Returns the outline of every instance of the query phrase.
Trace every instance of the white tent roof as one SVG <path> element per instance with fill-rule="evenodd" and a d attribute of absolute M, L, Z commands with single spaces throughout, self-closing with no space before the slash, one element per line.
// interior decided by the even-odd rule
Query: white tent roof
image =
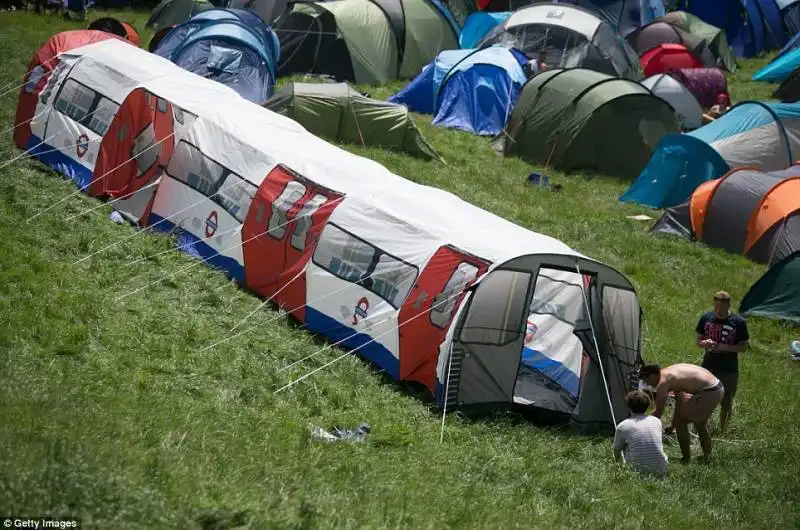
<path fill-rule="evenodd" d="M 142 87 L 180 107 L 199 116 L 192 125 L 193 135 L 210 136 L 215 140 L 205 142 L 201 149 L 212 151 L 232 167 L 242 167 L 256 163 L 251 153 L 246 156 L 239 144 L 249 145 L 273 160 L 272 165 L 282 163 L 322 186 L 344 193 L 349 197 L 345 202 L 356 200 L 383 212 L 382 218 L 392 218 L 435 236 L 445 244 L 451 244 L 492 261 L 501 262 L 524 254 L 549 254 L 582 256 L 560 241 L 546 235 L 535 233 L 464 201 L 454 195 L 438 189 L 418 184 L 392 173 L 382 165 L 339 148 L 311 134 L 293 120 L 265 109 L 240 97 L 221 100 L 209 99 L 206 94 L 213 89 L 207 85 L 214 82 L 197 76 L 179 79 L 156 79 L 143 83 Z M 254 169 L 244 176 L 259 186 L 268 171 Z"/>
<path fill-rule="evenodd" d="M 542 24 L 559 26 L 582 34 L 591 40 L 602 21 L 599 17 L 580 9 L 561 4 L 536 4 L 514 12 L 505 23 L 506 28 L 536 24 Z"/>
<path fill-rule="evenodd" d="M 694 129 L 702 126 L 702 116 L 703 110 L 699 103 L 689 89 L 676 79 L 664 73 L 651 76 L 641 81 L 641 84 L 651 90 L 653 94 L 666 101 L 675 109 L 676 114 L 679 118 L 681 127 L 687 129 Z"/>

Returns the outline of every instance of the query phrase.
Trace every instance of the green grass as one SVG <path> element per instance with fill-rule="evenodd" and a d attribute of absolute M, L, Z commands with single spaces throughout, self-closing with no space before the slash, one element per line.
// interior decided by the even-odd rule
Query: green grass
<path fill-rule="evenodd" d="M 76 266 L 73 261 L 133 234 L 134 229 L 109 222 L 108 206 L 69 222 L 65 218 L 99 204 L 80 195 L 27 224 L 24 220 L 75 189 L 34 160 L 23 160 L 0 171 L 0 393 L 0 512 L 10 515 L 77 515 L 90 528 L 659 528 L 797 528 L 800 523 L 798 478 L 800 369 L 787 359 L 791 329 L 766 320 L 750 320 L 753 348 L 743 356 L 739 395 L 730 433 L 715 440 L 715 459 L 710 465 L 680 465 L 677 445 L 667 444 L 672 474 L 666 481 L 647 480 L 612 463 L 610 441 L 535 426 L 506 417 L 476 421 L 449 415 L 443 444 L 439 443 L 440 418 L 425 402 L 356 357 L 349 356 L 289 390 L 275 395 L 274 389 L 341 354 L 330 350 L 286 373 L 277 370 L 318 350 L 324 344 L 271 310 L 261 311 L 247 322 L 259 329 L 201 354 L 200 349 L 229 335 L 227 331 L 261 303 L 233 286 L 218 273 L 200 265 L 116 303 L 114 298 L 196 262 L 179 252 L 167 252 L 131 266 L 125 264 L 171 248 L 167 237 L 138 235 Z M 698 360 L 692 327 L 716 290 L 725 288 L 738 301 L 765 268 L 746 259 L 675 238 L 650 236 L 647 223 L 628 220 L 626 215 L 660 213 L 617 202 L 629 182 L 546 173 L 565 188 L 559 194 L 525 184 L 532 165 L 497 156 L 482 138 L 430 126 L 430 119 L 419 117 L 419 127 L 449 164 L 427 163 L 387 151 L 346 147 L 413 180 L 444 189 L 530 229 L 557 237 L 576 249 L 616 267 L 634 281 L 645 313 L 644 356 L 662 363 Z M 0 14 L 0 76 L 3 88 L 20 83 L 33 51 L 54 32 L 86 25 L 18 12 Z M 366 420 L 374 427 L 365 445 L 321 445 L 309 439 L 307 425 L 353 425 Z M 747 81 L 764 59 L 748 61 L 730 80 L 734 99 L 767 99 L 774 87 Z M 17 91 L 0 98 L 0 131 L 12 125 Z M 0 161 L 18 155 L 5 132 L 0 143 Z M 142 28 L 147 15 L 126 12 L 122 17 Z M 384 98 L 403 83 L 370 91 Z"/>

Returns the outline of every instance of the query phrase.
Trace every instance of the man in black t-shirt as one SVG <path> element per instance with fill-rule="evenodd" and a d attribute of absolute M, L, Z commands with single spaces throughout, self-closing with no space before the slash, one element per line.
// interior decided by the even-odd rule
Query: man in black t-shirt
<path fill-rule="evenodd" d="M 746 322 L 740 315 L 730 312 L 730 297 L 727 292 L 721 291 L 714 295 L 714 310 L 701 315 L 696 327 L 697 339 L 697 345 L 705 350 L 702 367 L 710 371 L 723 382 L 725 391 L 720 410 L 720 431 L 724 432 L 732 412 L 733 400 L 736 393 L 738 382 L 738 353 L 745 351 L 749 343 L 749 334 Z"/>

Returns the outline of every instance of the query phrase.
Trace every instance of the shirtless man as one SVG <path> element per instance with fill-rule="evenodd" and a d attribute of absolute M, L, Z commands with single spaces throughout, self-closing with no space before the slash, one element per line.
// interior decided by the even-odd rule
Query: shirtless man
<path fill-rule="evenodd" d="M 690 462 L 690 444 L 688 427 L 689 423 L 694 423 L 699 436 L 705 459 L 709 459 L 712 451 L 711 440 L 707 423 L 714 410 L 721 403 L 725 390 L 719 379 L 706 369 L 692 364 L 681 363 L 662 368 L 657 364 L 644 365 L 639 371 L 639 378 L 656 390 L 655 404 L 653 416 L 661 418 L 669 393 L 673 392 L 675 396 L 675 407 L 672 424 L 676 431 L 683 457 L 681 462 Z"/>

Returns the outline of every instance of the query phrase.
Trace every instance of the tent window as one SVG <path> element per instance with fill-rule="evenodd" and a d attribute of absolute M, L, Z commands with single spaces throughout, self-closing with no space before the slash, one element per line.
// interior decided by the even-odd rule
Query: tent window
<path fill-rule="evenodd" d="M 524 333 L 527 314 L 526 300 L 531 281 L 531 273 L 518 271 L 498 269 L 486 276 L 476 290 L 458 340 L 463 343 L 496 345 L 500 346 L 514 342 L 520 339 Z"/>
<path fill-rule="evenodd" d="M 499 24 L 481 41 L 481 45 L 500 45 L 504 47 L 514 47 L 532 57 L 540 56 L 550 67 L 570 67 L 579 66 L 583 61 L 587 53 L 589 42 L 586 36 L 573 30 L 561 26 L 546 24 L 529 24 L 505 29 L 503 24 Z"/>
<path fill-rule="evenodd" d="M 450 322 L 458 297 L 457 295 L 462 292 L 469 283 L 475 280 L 479 269 L 475 266 L 466 262 L 461 262 L 454 271 L 441 292 L 434 298 L 432 308 L 430 314 L 430 321 L 434 326 L 444 329 Z"/>
<path fill-rule="evenodd" d="M 46 73 L 44 67 L 40 64 L 30 72 L 27 83 L 25 85 L 24 89 L 25 93 L 30 94 L 34 92 L 38 83 Z"/>
<path fill-rule="evenodd" d="M 257 189 L 254 185 L 220 164 L 205 155 L 196 147 L 185 141 L 180 141 L 171 159 L 167 172 L 169 176 L 185 184 L 208 197 L 227 211 L 240 222 L 242 223 Z"/>
<path fill-rule="evenodd" d="M 310 200 L 305 203 L 300 211 L 295 216 L 295 228 L 291 238 L 291 246 L 297 250 L 302 251 L 305 249 L 308 232 L 313 223 L 313 215 L 328 199 L 325 195 L 317 194 Z"/>
<path fill-rule="evenodd" d="M 313 263 L 341 279 L 358 284 L 380 297 L 396 308 L 402 305 L 417 277 L 418 268 L 394 256 L 346 231 L 334 224 L 328 223 L 313 256 Z"/>
<path fill-rule="evenodd" d="M 54 106 L 60 112 L 75 121 L 83 125 L 96 134 L 101 136 L 106 133 L 119 107 L 116 103 L 94 90 L 73 79 L 67 79 L 60 91 Z"/>
<path fill-rule="evenodd" d="M 134 140 L 134 144 L 130 154 L 135 161 L 137 169 L 136 177 L 138 177 L 142 175 L 155 164 L 160 153 L 160 147 L 154 148 L 156 142 L 155 131 L 151 122 Z"/>
<path fill-rule="evenodd" d="M 166 113 L 168 109 L 168 105 L 167 101 L 161 98 L 157 98 L 157 110 L 162 113 Z"/>
<path fill-rule="evenodd" d="M 60 62 L 53 71 L 49 80 L 40 96 L 40 100 L 42 104 L 47 104 L 52 92 L 59 84 L 63 75 L 68 71 L 68 62 Z"/>
<path fill-rule="evenodd" d="M 289 181 L 283 191 L 271 204 L 272 213 L 269 220 L 268 227 L 268 235 L 273 238 L 278 240 L 282 240 L 287 230 L 288 220 L 288 213 L 295 205 L 306 194 L 306 187 L 298 181 Z"/>
<path fill-rule="evenodd" d="M 539 271 L 533 298 L 529 311 L 531 315 L 551 316 L 572 327 L 582 330 L 590 327 L 585 317 L 582 276 L 575 272 L 569 272 L 544 268 Z"/>
<path fill-rule="evenodd" d="M 243 223 L 257 190 L 256 186 L 233 173 L 229 173 L 227 177 L 222 183 L 220 187 L 217 202 L 241 223 Z"/>

